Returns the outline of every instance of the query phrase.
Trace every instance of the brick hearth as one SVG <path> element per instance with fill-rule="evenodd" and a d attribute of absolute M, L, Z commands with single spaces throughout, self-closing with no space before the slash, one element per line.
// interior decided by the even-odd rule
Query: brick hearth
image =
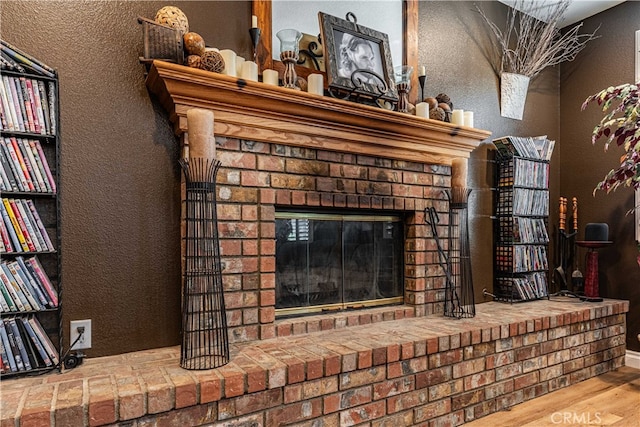
<path fill-rule="evenodd" d="M 494 302 L 478 305 L 476 318 L 456 320 L 438 315 L 384 321 L 384 316 L 370 315 L 378 323 L 349 327 L 343 322 L 333 322 L 336 329 L 232 345 L 231 362 L 217 370 L 187 371 L 179 367 L 179 348 L 175 347 L 90 359 L 77 368 L 57 374 L 5 380 L 2 384 L 1 426 L 81 426 L 88 425 L 149 426 L 153 425 L 182 426 L 345 426 L 367 423 L 372 426 L 434 426 L 459 425 L 622 366 L 625 352 L 625 314 L 628 310 L 628 302 L 608 300 L 600 303 L 586 303 L 569 297 L 511 305 Z"/>

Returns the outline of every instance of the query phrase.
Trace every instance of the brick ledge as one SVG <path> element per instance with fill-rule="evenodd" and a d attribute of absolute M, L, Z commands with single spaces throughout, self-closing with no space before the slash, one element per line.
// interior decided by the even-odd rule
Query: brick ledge
<path fill-rule="evenodd" d="M 598 303 L 581 303 L 577 299 L 548 300 L 511 305 L 494 302 L 477 305 L 475 318 L 457 320 L 440 316 L 416 317 L 348 328 L 232 345 L 232 361 L 223 367 L 205 371 L 188 371 L 179 367 L 179 346 L 90 359 L 76 369 L 36 377 L 16 378 L 2 381 L 1 424 L 21 426 L 101 425 L 129 420 L 189 407 L 205 408 L 211 403 L 256 392 L 273 390 L 308 381 L 387 364 L 387 370 L 399 369 L 404 360 L 492 341 L 499 343 L 509 338 L 625 313 L 630 309 L 627 301 L 608 300 Z M 225 409 L 221 401 L 216 416 L 222 416 Z"/>

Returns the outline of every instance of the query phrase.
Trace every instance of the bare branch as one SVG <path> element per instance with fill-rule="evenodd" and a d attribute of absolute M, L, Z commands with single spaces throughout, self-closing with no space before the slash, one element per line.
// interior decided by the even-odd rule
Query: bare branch
<path fill-rule="evenodd" d="M 560 1 L 542 6 L 547 9 L 542 12 L 543 21 L 533 17 L 529 12 L 532 12 L 531 3 L 527 3 L 523 0 L 519 0 L 515 8 L 509 8 L 506 25 L 504 29 L 492 22 L 481 8 L 476 4 L 476 8 L 496 39 L 501 50 L 500 65 L 500 72 L 505 72 L 521 74 L 533 78 L 546 68 L 567 61 L 572 61 L 586 45 L 588 41 L 599 38 L 596 33 L 600 27 L 591 33 L 579 34 L 581 23 L 562 33 L 558 27 L 570 2 L 566 1 Z"/>

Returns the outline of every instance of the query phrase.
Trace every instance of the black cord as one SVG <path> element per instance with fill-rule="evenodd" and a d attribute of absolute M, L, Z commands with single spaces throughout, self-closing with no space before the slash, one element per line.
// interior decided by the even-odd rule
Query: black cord
<path fill-rule="evenodd" d="M 63 356 L 61 356 L 59 361 L 57 365 L 55 367 L 57 368 L 62 364 L 64 360 L 68 355 L 71 349 L 84 335 L 84 331 L 81 331 L 74 341 L 69 347 Z"/>

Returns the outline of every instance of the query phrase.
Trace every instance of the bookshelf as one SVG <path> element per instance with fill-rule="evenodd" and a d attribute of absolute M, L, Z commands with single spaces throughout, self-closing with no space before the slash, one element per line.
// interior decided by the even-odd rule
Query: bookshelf
<path fill-rule="evenodd" d="M 549 197 L 548 183 L 549 177 L 549 163 L 554 143 L 545 138 L 505 137 L 493 141 L 497 148 L 496 188 L 497 196 L 495 201 L 494 274 L 494 299 L 507 302 L 518 302 L 548 297 L 548 253 L 549 235 L 548 231 Z"/>
<path fill-rule="evenodd" d="M 0 213 L 0 323 L 1 378 L 47 372 L 60 367 L 60 354 L 62 346 L 61 310 L 60 208 L 59 185 L 60 142 L 58 77 L 53 69 L 3 40 L 0 40 L 0 64 L 2 71 L 0 86 L 0 185 L 1 194 Z"/>

